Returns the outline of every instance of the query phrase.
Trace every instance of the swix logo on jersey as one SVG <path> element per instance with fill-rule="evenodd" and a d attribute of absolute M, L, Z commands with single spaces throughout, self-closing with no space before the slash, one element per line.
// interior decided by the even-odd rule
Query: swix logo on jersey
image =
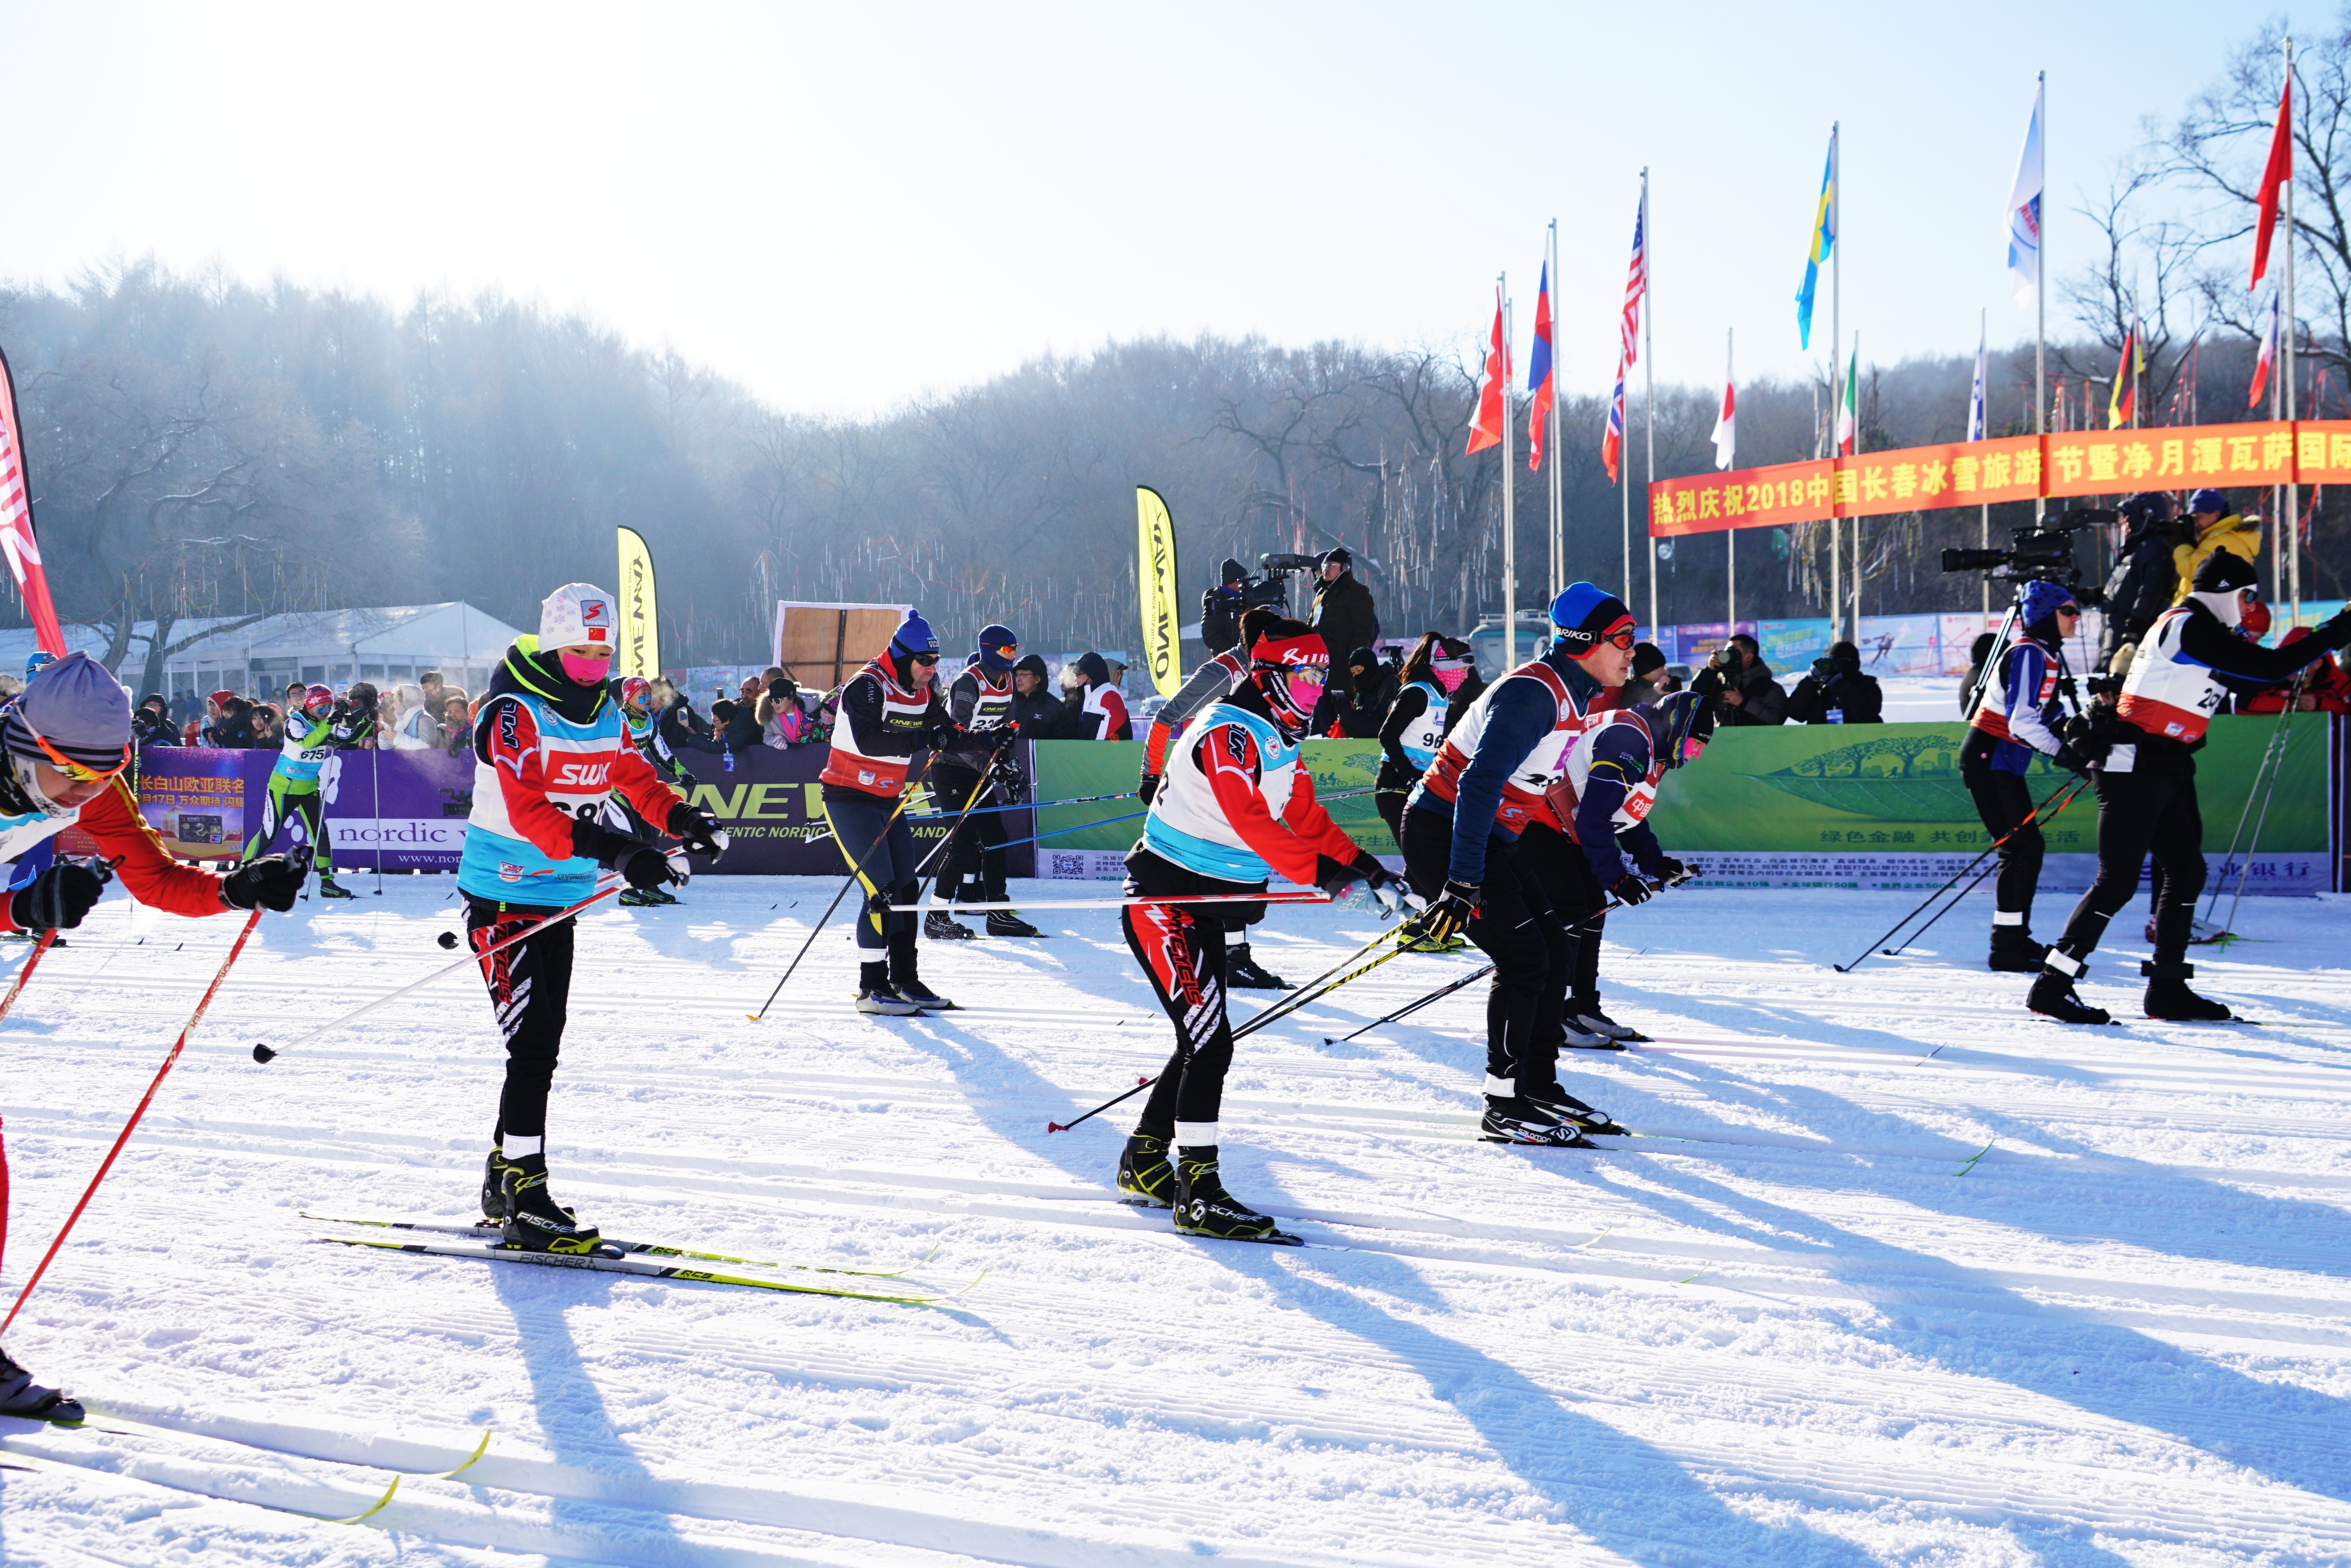
<path fill-rule="evenodd" d="M 600 761 L 592 763 L 566 763 L 551 771 L 550 783 L 555 786 L 565 789 L 590 789 L 602 790 L 608 788 L 609 761 Z"/>

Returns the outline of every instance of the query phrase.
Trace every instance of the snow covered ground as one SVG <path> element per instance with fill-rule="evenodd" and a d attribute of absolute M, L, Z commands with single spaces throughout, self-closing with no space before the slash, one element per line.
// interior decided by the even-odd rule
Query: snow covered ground
<path fill-rule="evenodd" d="M 2126 912 L 2085 990 L 2129 1025 L 2094 1033 L 2028 1022 L 2022 979 L 1982 971 L 1983 900 L 1938 926 L 1923 951 L 1833 973 L 1912 902 L 1903 895 L 1677 891 L 1614 921 L 1604 971 L 1612 1011 L 1660 1037 L 1647 1051 L 1569 1059 L 1569 1087 L 1635 1126 L 1720 1137 L 1577 1153 L 1477 1143 L 1478 989 L 1344 1045 L 1324 1042 L 1462 971 L 1463 959 L 1405 958 L 1242 1044 L 1227 1106 L 1228 1179 L 1319 1245 L 1307 1251 L 1196 1241 L 1112 1200 L 1107 1183 L 1129 1110 L 1045 1134 L 1159 1064 L 1169 1038 L 1105 911 L 1039 912 L 1053 940 L 927 946 L 927 978 L 969 1010 L 911 1021 L 852 1013 L 852 950 L 829 932 L 766 1023 L 746 1022 L 833 888 L 818 881 L 706 880 L 674 910 L 601 909 L 588 919 L 552 1128 L 557 1192 L 617 1234 L 913 1275 L 972 1291 L 945 1307 L 904 1307 L 314 1245 L 299 1210 L 469 1216 L 491 1119 L 500 1052 L 477 984 L 450 981 L 264 1068 L 248 1051 L 444 964 L 452 883 L 401 877 L 377 897 L 271 919 L 7 1345 L 38 1372 L 155 1429 L 68 1433 L 0 1421 L 0 1562 L 27 1563 L 1194 1563 L 2048 1564 L 2072 1568 L 2351 1561 L 2351 1008 L 2342 962 L 2351 900 L 2248 900 L 2241 944 L 2198 954 L 2199 981 L 2264 1027 L 2160 1026 L 2135 1017 L 2140 911 Z M 14 1296 L 227 947 L 234 921 L 182 922 L 111 901 L 40 970 L 0 1033 L 14 1192 L 5 1295 Z M 1279 910 L 1257 951 L 1294 981 L 1329 966 L 1377 929 L 1360 912 Z M 455 1480 L 412 1480 L 362 1527 L 295 1518 L 360 1513 L 402 1469 L 455 1468 L 489 1431 L 486 1456 Z"/>

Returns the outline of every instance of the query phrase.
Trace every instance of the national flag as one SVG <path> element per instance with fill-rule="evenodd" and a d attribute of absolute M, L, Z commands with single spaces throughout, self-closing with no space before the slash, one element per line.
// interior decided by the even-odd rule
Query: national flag
<path fill-rule="evenodd" d="M 2043 94 L 2037 90 L 2035 105 L 2023 142 L 2005 219 L 2008 241 L 2008 265 L 2013 280 L 2014 296 L 2019 306 L 2028 302 L 2040 286 L 2043 175 L 2042 133 Z"/>
<path fill-rule="evenodd" d="M 2135 400 L 2137 373 L 2145 369 L 2137 339 L 2137 323 L 2134 320 L 2123 348 L 2111 388 L 2108 429 L 2121 428 L 2133 422 L 2136 410 Z"/>
<path fill-rule="evenodd" d="M 1510 379 L 1502 306 L 1498 286 L 1496 308 L 1490 336 L 1489 348 L 1478 389 L 1467 453 L 1472 454 L 1499 443 L 1503 438 L 1505 396 Z"/>
<path fill-rule="evenodd" d="M 1604 464 L 1612 484 L 1618 482 L 1625 426 L 1625 389 L 1626 367 L 1621 357 L 1601 449 Z"/>
<path fill-rule="evenodd" d="M 2257 409 L 2265 388 L 2273 370 L 2278 351 L 2281 319 L 2279 293 L 2274 290 L 2251 384 L 2248 407 Z"/>
<path fill-rule="evenodd" d="M 1620 322 L 1623 362 L 1627 365 L 1637 362 L 1640 317 L 1646 286 L 1646 183 L 1637 213 Z"/>
<path fill-rule="evenodd" d="M 1722 396 L 1719 418 L 1710 438 L 1716 448 L 1716 465 L 1719 470 L 1728 470 L 1732 466 L 1735 453 L 1735 383 L 1727 363 L 1726 381 Z"/>
<path fill-rule="evenodd" d="M 1544 421 L 1553 403 L 1552 317 L 1548 296 L 1548 263 L 1546 259 L 1541 276 L 1530 368 L 1529 389 L 1532 395 L 1530 420 L 1530 470 L 1539 470 L 1541 462 Z"/>
<path fill-rule="evenodd" d="M 1985 439 L 1987 428 L 1987 364 L 1985 329 L 1980 323 L 1980 342 L 1970 398 L 1967 441 L 1979 441 Z"/>
<path fill-rule="evenodd" d="M 1835 237 L 1836 215 L 1836 135 L 1833 132 L 1802 283 L 1796 300 L 1801 348 L 1807 349 L 1819 269 L 1832 254 Z"/>
<path fill-rule="evenodd" d="M 1834 441 L 1838 455 L 1850 455 L 1855 452 L 1857 429 L 1855 379 L 1857 373 L 1857 334 L 1835 423 Z"/>
<path fill-rule="evenodd" d="M 0 353 L 0 548 L 34 624 L 37 645 L 42 650 L 61 657 L 68 651 L 54 608 L 36 537 L 13 375 L 4 353 Z"/>
<path fill-rule="evenodd" d="M 2282 93 L 2270 149 L 2257 195 L 2258 209 L 2249 289 L 2258 286 L 2266 270 L 2273 233 L 2279 216 L 2282 184 L 2292 179 L 2292 152 L 2291 75 L 2288 71 Z"/>

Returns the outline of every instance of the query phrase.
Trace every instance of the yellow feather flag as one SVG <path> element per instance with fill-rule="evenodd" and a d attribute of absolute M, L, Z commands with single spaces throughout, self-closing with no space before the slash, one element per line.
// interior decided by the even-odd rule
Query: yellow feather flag
<path fill-rule="evenodd" d="M 1163 497 L 1147 486 L 1137 486 L 1139 555 L 1138 573 L 1143 633 L 1143 657 L 1157 692 L 1172 697 L 1182 685 L 1180 646 L 1181 602 L 1178 590 L 1176 547 L 1173 517 Z"/>
<path fill-rule="evenodd" d="M 612 667 L 614 676 L 638 676 L 650 680 L 660 674 L 656 597 L 653 566 L 647 543 L 632 528 L 617 528 L 619 568 L 616 588 L 620 608 L 617 647 Z"/>

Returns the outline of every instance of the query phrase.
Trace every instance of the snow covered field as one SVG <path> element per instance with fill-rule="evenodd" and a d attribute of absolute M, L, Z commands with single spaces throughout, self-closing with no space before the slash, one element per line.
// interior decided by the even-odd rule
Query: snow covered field
<path fill-rule="evenodd" d="M 1570 1056 L 1568 1087 L 1635 1127 L 1721 1136 L 1589 1152 L 1504 1148 L 1474 1141 L 1480 987 L 1342 1046 L 1335 1036 L 1462 971 L 1467 959 L 1404 958 L 1241 1045 L 1226 1108 L 1228 1182 L 1321 1246 L 1301 1251 L 1182 1240 L 1106 1187 L 1131 1105 L 1067 1135 L 1044 1132 L 1158 1066 L 1170 1037 L 1104 911 L 1038 912 L 1053 940 L 926 945 L 926 978 L 969 1011 L 908 1021 L 855 1016 L 848 937 L 828 933 L 765 1024 L 747 1023 L 832 884 L 716 878 L 672 910 L 601 909 L 588 919 L 550 1132 L 557 1194 L 617 1235 L 852 1267 L 977 1288 L 945 1307 L 906 1307 L 314 1245 L 300 1210 L 469 1217 L 493 1114 L 499 1051 L 478 982 L 457 978 L 264 1068 L 248 1051 L 448 961 L 433 939 L 456 923 L 449 879 L 397 877 L 383 896 L 272 918 L 7 1345 L 40 1375 L 155 1428 L 117 1437 L 1 1425 L 0 1482 L 0 1562 L 28 1563 L 1194 1563 L 2051 1564 L 2069 1568 L 2351 1561 L 2351 989 L 2341 968 L 2351 900 L 2247 900 L 2241 945 L 2197 953 L 2198 981 L 2266 1027 L 2165 1026 L 2137 1019 L 2137 909 L 2085 987 L 2130 1024 L 2095 1033 L 2027 1022 L 2023 979 L 1982 971 L 1984 897 L 1936 929 L 1925 952 L 1832 972 L 1914 901 L 1907 895 L 1678 891 L 1614 920 L 1604 971 L 1612 1012 L 1661 1037 L 1641 1053 Z M 235 921 L 178 922 L 112 900 L 39 971 L 0 1033 L 14 1194 L 4 1294 L 13 1298 L 226 949 Z M 1377 929 L 1362 913 L 1281 910 L 1258 953 L 1294 981 L 1325 968 Z M 363 1527 L 314 1522 L 252 1505 L 355 1515 L 402 1469 L 455 1468 L 488 1428 L 488 1453 L 455 1480 L 412 1480 Z"/>

